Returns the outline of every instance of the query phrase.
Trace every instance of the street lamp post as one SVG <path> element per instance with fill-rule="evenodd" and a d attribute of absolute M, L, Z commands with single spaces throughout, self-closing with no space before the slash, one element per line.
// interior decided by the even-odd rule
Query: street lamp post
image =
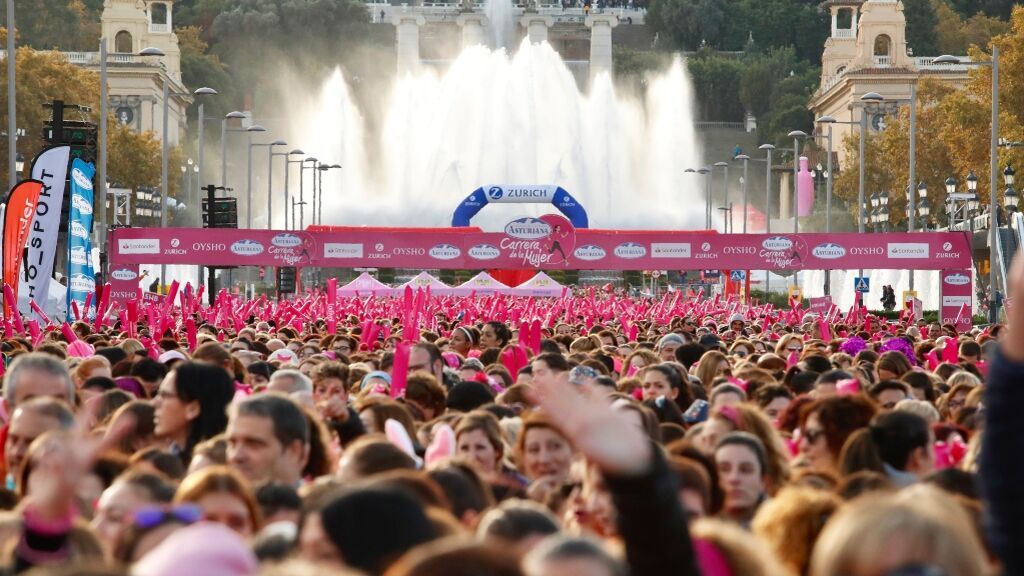
<path fill-rule="evenodd" d="M 316 219 L 316 223 L 322 224 L 323 191 L 322 184 L 322 180 L 325 172 L 334 169 L 341 169 L 340 164 L 332 164 L 328 165 L 324 164 L 317 169 L 320 173 L 319 198 L 319 204 L 314 207 L 317 212 Z"/>
<path fill-rule="evenodd" d="M 771 144 L 763 144 L 758 147 L 766 152 L 766 190 L 765 219 L 766 233 L 770 233 L 771 229 L 770 223 L 771 217 L 771 198 L 772 170 L 772 157 L 775 146 Z M 770 270 L 765 270 L 765 300 L 768 301 L 770 293 Z"/>
<path fill-rule="evenodd" d="M 318 162 L 318 159 L 314 157 L 309 157 L 301 161 L 300 166 L 300 197 L 298 205 L 299 205 L 299 228 L 300 230 L 304 228 L 304 207 L 306 204 L 304 200 L 304 172 L 307 168 L 304 162 L 312 162 L 313 164 L 312 168 L 315 170 Z"/>
<path fill-rule="evenodd" d="M 296 148 L 287 153 L 285 161 L 285 198 L 284 214 L 285 220 L 285 229 L 295 229 L 295 214 L 294 201 L 291 205 L 291 220 L 289 221 L 288 217 L 290 196 L 289 189 L 289 176 L 291 164 L 302 164 L 305 160 L 292 160 L 289 156 L 302 156 L 305 154 L 303 150 Z"/>
<path fill-rule="evenodd" d="M 742 233 L 747 234 L 747 229 L 748 209 L 749 203 L 747 178 L 748 180 L 748 164 L 750 157 L 744 154 L 739 154 L 735 159 L 743 161 L 743 175 L 741 185 L 743 204 L 742 227 Z"/>
<path fill-rule="evenodd" d="M 268 147 L 268 166 L 267 207 L 267 226 L 268 230 L 273 229 L 272 212 L 273 168 L 273 157 L 276 155 L 285 155 L 284 153 L 276 154 L 273 150 L 275 146 L 286 146 L 287 142 L 279 139 L 265 145 Z"/>
<path fill-rule="evenodd" d="M 252 149 L 254 145 L 252 141 L 252 133 L 265 132 L 266 128 L 257 124 L 253 124 L 246 129 L 248 136 L 247 174 L 247 184 L 246 229 L 252 229 L 252 205 L 253 201 L 252 190 Z"/>
<path fill-rule="evenodd" d="M 1017 211 L 1018 207 L 1019 196 L 1013 187 L 1015 176 L 1015 171 L 1011 165 L 1007 165 L 1003 172 L 1004 178 L 1004 182 L 1006 186 L 1004 193 L 1004 205 L 1006 209 L 1007 217 L 1007 226 L 1010 226 L 1010 217 L 1012 213 Z"/>
<path fill-rule="evenodd" d="M 989 227 L 990 261 L 989 319 L 990 323 L 995 323 L 998 317 L 998 303 L 996 297 L 997 266 L 995 264 L 995 248 L 998 242 L 998 228 L 996 219 L 997 205 L 997 195 L 996 191 L 998 172 L 999 120 L 999 45 L 993 42 L 992 49 L 992 60 L 987 62 L 970 62 L 964 63 L 954 56 L 942 55 L 932 61 L 937 64 L 961 64 L 979 66 L 992 66 L 991 99 L 990 171 L 990 220 Z"/>
<path fill-rule="evenodd" d="M 230 129 L 226 126 L 229 120 L 238 119 L 245 119 L 246 115 L 239 111 L 231 111 L 222 119 L 221 142 L 221 187 L 227 188 L 227 142 L 226 138 L 228 132 L 244 132 L 244 129 Z"/>
<path fill-rule="evenodd" d="M 172 94 L 169 88 L 170 77 L 165 73 L 162 83 L 162 122 L 161 145 L 161 191 L 160 224 L 162 228 L 166 227 L 166 207 L 169 197 L 168 173 L 169 153 L 169 99 Z M 208 87 L 202 87 L 191 93 L 172 93 L 177 96 L 184 96 L 191 95 L 196 96 L 217 95 L 217 91 Z M 162 58 L 166 55 L 160 48 L 148 47 L 139 52 L 138 56 Z M 161 282 L 166 282 L 166 265 L 161 263 Z"/>
<path fill-rule="evenodd" d="M 723 169 L 723 195 L 724 193 L 723 205 L 728 206 L 729 201 L 728 178 L 729 163 L 724 161 L 715 163 L 713 167 L 719 167 Z M 729 224 L 727 221 L 724 232 L 729 233 Z"/>

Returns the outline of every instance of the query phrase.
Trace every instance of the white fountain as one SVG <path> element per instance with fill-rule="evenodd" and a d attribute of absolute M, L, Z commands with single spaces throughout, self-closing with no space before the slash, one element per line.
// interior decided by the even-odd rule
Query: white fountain
<path fill-rule="evenodd" d="M 700 228 L 704 223 L 703 181 L 684 174 L 684 168 L 698 165 L 702 155 L 692 121 L 693 88 L 681 60 L 674 61 L 667 71 L 649 78 L 645 97 L 619 95 L 606 74 L 593 79 L 589 93 L 582 92 L 559 55 L 547 43 L 531 44 L 525 39 L 513 56 L 479 46 L 464 49 L 445 72 L 424 69 L 396 80 L 379 124 L 380 134 L 366 135 L 364 118 L 353 101 L 343 72 L 336 71 L 311 101 L 291 101 L 286 108 L 300 111 L 289 140 L 329 161 L 337 159 L 344 169 L 325 178 L 324 224 L 447 226 L 456 205 L 477 187 L 487 184 L 560 184 L 586 206 L 593 228 Z M 551 208 L 506 205 L 484 210 L 476 223 L 486 227 L 503 225 L 512 216 L 543 213 Z"/>

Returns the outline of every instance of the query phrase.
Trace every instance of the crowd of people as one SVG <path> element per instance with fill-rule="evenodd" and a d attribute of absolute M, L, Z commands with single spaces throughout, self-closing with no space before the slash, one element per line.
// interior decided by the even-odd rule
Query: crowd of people
<path fill-rule="evenodd" d="M 1015 457 L 1024 435 L 1016 410 L 1024 404 L 1024 388 L 1015 381 L 1024 368 L 1024 317 L 959 334 L 953 325 L 911 320 L 892 322 L 865 315 L 820 317 L 803 309 L 780 313 L 734 304 L 642 305 L 647 318 L 616 318 L 616 298 L 591 292 L 575 304 L 563 302 L 542 318 L 532 302 L 512 320 L 498 299 L 468 315 L 466 305 L 419 315 L 393 300 L 356 301 L 337 322 L 315 316 L 302 323 L 263 318 L 252 306 L 238 306 L 246 316 L 219 323 L 220 315 L 166 308 L 173 321 L 79 322 L 29 337 L 8 333 L 4 341 L 2 463 L 6 487 L 0 493 L 0 559 L 8 573 L 181 575 L 314 574 L 526 576 L 986 575 L 1024 573 L 1021 555 L 1023 463 Z M 1017 260 L 1011 274 L 1024 301 L 1024 261 Z M 350 313 L 389 309 L 388 316 Z"/>

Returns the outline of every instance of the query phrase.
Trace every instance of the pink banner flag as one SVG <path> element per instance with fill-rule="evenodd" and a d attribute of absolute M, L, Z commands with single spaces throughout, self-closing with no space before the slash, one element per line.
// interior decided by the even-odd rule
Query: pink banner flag
<path fill-rule="evenodd" d="M 326 298 L 327 312 L 326 316 L 328 332 L 330 334 L 336 334 L 337 330 L 337 278 L 329 278 L 327 281 L 327 291 Z"/>
<path fill-rule="evenodd" d="M 390 396 L 397 399 L 405 396 L 408 371 L 408 365 L 411 345 L 407 342 L 398 342 L 395 347 L 393 368 L 392 369 L 392 382 L 390 390 Z"/>

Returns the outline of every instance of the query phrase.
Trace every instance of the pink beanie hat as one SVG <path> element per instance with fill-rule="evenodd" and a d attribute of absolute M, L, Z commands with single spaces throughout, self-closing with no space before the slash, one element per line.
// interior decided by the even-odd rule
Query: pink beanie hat
<path fill-rule="evenodd" d="M 257 573 L 258 562 L 248 545 L 237 533 L 221 524 L 210 522 L 201 522 L 177 530 L 133 566 L 131 574 L 141 576 L 175 576 L 183 574 L 201 574 L 205 576 L 246 576 Z"/>

